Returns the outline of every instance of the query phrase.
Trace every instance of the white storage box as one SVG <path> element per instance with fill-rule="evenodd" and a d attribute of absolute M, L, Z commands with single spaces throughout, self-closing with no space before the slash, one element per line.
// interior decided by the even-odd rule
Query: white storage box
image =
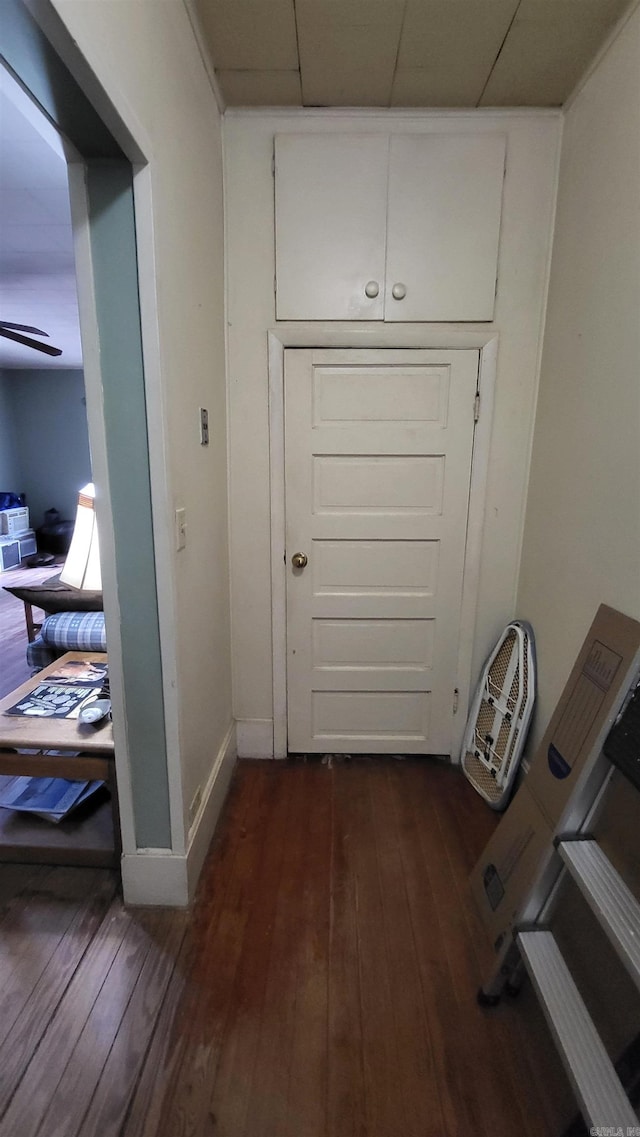
<path fill-rule="evenodd" d="M 34 530 L 29 529 L 24 532 L 18 534 L 16 538 L 20 548 L 20 556 L 21 560 L 29 556 L 34 555 L 37 551 L 37 542 Z"/>
<path fill-rule="evenodd" d="M 19 541 L 14 538 L 4 537 L 0 539 L 0 572 L 19 566 L 21 562 Z"/>
<path fill-rule="evenodd" d="M 15 536 L 29 530 L 29 511 L 27 507 L 17 507 L 0 511 L 0 533 L 5 536 Z"/>

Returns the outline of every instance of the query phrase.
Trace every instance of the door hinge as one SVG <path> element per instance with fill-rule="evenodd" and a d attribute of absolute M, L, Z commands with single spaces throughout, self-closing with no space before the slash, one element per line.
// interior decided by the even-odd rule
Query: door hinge
<path fill-rule="evenodd" d="M 453 698 L 453 714 L 456 714 L 458 712 L 459 698 L 459 689 L 455 687 Z"/>
<path fill-rule="evenodd" d="M 274 296 L 277 296 L 277 277 L 274 273 L 273 282 L 273 288 Z"/>
<path fill-rule="evenodd" d="M 476 392 L 474 403 L 474 422 L 477 423 L 479 419 L 480 415 L 480 393 Z"/>

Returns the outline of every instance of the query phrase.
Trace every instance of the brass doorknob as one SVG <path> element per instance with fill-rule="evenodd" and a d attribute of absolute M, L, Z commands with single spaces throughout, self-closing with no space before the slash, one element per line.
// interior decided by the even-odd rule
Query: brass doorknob
<path fill-rule="evenodd" d="M 308 561 L 307 555 L 305 553 L 297 552 L 292 556 L 291 561 L 292 565 L 296 568 L 302 569 L 307 565 Z"/>

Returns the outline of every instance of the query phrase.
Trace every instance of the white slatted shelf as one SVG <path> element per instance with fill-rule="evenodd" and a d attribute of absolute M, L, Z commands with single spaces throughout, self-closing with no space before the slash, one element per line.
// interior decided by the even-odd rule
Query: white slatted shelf
<path fill-rule="evenodd" d="M 638 1125 L 638 1120 L 598 1034 L 551 932 L 544 930 L 518 932 L 517 942 L 585 1117 L 589 1124 L 596 1127 L 621 1127 L 622 1132 Z"/>
<path fill-rule="evenodd" d="M 564 863 L 634 981 L 640 989 L 640 905 L 594 839 L 564 841 L 558 844 L 558 851 Z"/>

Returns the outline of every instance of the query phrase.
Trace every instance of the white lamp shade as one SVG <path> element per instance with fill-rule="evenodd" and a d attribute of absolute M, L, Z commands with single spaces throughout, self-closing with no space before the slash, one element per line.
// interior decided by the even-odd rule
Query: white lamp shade
<path fill-rule="evenodd" d="M 98 591 L 102 590 L 98 535 L 94 506 L 95 491 L 94 484 L 90 483 L 80 490 L 75 525 L 70 547 L 60 579 L 64 583 L 79 589 Z"/>

